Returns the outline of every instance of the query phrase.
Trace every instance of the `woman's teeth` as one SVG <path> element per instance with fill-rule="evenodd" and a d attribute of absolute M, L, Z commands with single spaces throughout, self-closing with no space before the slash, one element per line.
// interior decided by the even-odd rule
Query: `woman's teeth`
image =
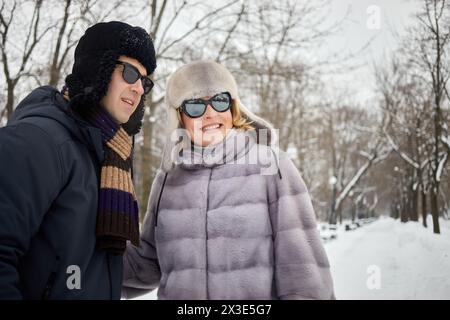
<path fill-rule="evenodd" d="M 216 124 L 214 125 L 210 125 L 203 128 L 203 130 L 204 132 L 210 130 L 218 129 L 220 126 L 220 124 Z"/>

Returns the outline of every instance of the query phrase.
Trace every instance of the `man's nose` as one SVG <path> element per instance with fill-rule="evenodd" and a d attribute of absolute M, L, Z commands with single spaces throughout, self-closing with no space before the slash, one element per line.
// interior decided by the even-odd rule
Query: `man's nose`
<path fill-rule="evenodd" d="M 138 79 L 133 85 L 132 89 L 140 95 L 143 95 L 144 94 L 144 90 L 143 85 L 141 79 Z"/>

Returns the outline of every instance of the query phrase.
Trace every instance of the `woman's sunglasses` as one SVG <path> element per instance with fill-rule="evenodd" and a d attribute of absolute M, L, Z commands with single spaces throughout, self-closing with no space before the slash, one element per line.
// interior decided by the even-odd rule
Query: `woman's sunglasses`
<path fill-rule="evenodd" d="M 150 78 L 146 76 L 142 76 L 136 67 L 129 63 L 118 60 L 117 59 L 116 63 L 124 66 L 124 68 L 122 74 L 123 79 L 129 84 L 134 84 L 137 80 L 141 80 L 145 95 L 146 94 L 148 94 L 151 90 L 153 88 L 154 84 Z"/>
<path fill-rule="evenodd" d="M 229 110 L 231 106 L 231 95 L 227 92 L 216 94 L 216 95 L 207 100 L 199 99 L 192 99 L 183 101 L 181 105 L 181 110 L 188 116 L 192 118 L 198 118 L 202 116 L 205 112 L 208 105 L 211 105 L 214 110 L 218 112 L 225 112 Z"/>

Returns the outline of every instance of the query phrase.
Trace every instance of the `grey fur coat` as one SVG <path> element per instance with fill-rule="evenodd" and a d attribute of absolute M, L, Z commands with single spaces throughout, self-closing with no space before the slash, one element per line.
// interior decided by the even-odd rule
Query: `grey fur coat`
<path fill-rule="evenodd" d="M 220 145 L 200 151 L 195 149 L 183 153 L 174 169 L 166 173 L 160 170 L 153 183 L 139 248 L 128 244 L 124 259 L 123 297 L 128 298 L 145 293 L 158 287 L 158 299 L 334 299 L 334 292 L 329 263 L 316 227 L 315 215 L 307 189 L 297 169 L 285 153 L 276 154 L 271 148 L 258 144 L 254 136 L 248 132 L 232 131 Z"/>

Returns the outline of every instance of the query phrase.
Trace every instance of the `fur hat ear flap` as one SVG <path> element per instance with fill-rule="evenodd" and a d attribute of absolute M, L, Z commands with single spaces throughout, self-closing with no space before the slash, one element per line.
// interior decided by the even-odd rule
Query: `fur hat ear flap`
<path fill-rule="evenodd" d="M 267 133 L 267 142 L 263 144 L 272 145 L 276 143 L 278 138 L 276 131 L 271 123 L 264 119 L 258 116 L 245 106 L 239 98 L 239 105 L 242 116 L 246 118 L 247 120 L 251 122 L 252 126 L 262 134 L 263 134 L 262 130 L 265 130 Z"/>
<path fill-rule="evenodd" d="M 70 99 L 70 108 L 75 111 L 79 115 L 84 118 L 85 118 L 89 115 L 89 111 L 97 105 L 94 92 L 92 92 L 92 87 L 86 87 L 81 79 L 77 75 L 71 74 L 66 77 L 65 81 L 68 95 Z"/>
<path fill-rule="evenodd" d="M 116 66 L 116 61 L 120 54 L 112 50 L 106 50 L 95 63 L 97 73 L 90 78 L 83 74 L 79 73 L 73 73 L 67 76 L 65 80 L 69 95 L 71 108 L 82 117 L 87 117 L 92 111 L 92 109 L 98 107 L 101 100 L 107 93 L 112 74 Z M 91 65 L 94 61 L 90 61 Z"/>

